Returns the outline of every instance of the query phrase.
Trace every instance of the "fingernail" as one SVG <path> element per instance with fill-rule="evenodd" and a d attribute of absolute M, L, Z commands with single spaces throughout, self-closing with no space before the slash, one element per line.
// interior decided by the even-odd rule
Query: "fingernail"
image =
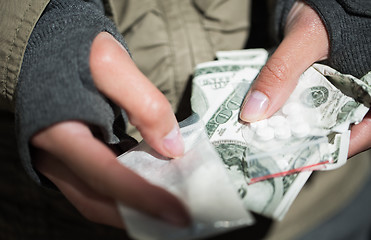
<path fill-rule="evenodd" d="M 184 227 L 189 225 L 190 221 L 188 218 L 184 217 L 181 215 L 179 215 L 174 212 L 165 212 L 161 214 L 161 218 L 165 221 L 169 223 L 177 226 Z"/>
<path fill-rule="evenodd" d="M 181 136 L 179 126 L 176 124 L 172 130 L 164 137 L 163 142 L 164 147 L 168 152 L 170 156 L 170 157 L 174 157 L 174 158 L 182 156 L 184 153 L 184 145 L 183 140 Z"/>
<path fill-rule="evenodd" d="M 267 109 L 269 100 L 267 96 L 261 92 L 256 90 L 252 91 L 254 92 L 249 93 L 242 108 L 240 115 L 240 117 L 243 121 L 250 122 L 254 122 L 258 120 L 261 120 L 263 116 Z"/>

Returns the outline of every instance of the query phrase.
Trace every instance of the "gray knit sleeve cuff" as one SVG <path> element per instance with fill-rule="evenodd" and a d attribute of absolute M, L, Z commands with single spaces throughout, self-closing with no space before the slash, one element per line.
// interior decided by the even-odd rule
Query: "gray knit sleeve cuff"
<path fill-rule="evenodd" d="M 324 63 L 345 74 L 350 74 L 360 78 L 366 74 L 371 70 L 371 0 L 303 0 L 317 12 L 323 21 L 329 34 L 330 46 L 330 54 L 328 59 Z M 275 29 L 278 40 L 282 40 L 287 16 L 293 5 L 296 0 L 277 0 L 275 20 Z"/>
<path fill-rule="evenodd" d="M 99 93 L 95 87 L 90 73 L 89 62 L 90 47 L 95 36 L 101 32 L 105 31 L 111 34 L 126 47 L 124 41 L 112 22 L 104 16 L 103 11 L 99 7 L 98 1 L 56 0 L 50 3 L 37 24 L 28 42 L 16 91 L 16 109 L 15 113 L 18 148 L 22 162 L 30 176 L 37 182 L 41 183 L 40 177 L 32 166 L 29 141 L 32 136 L 39 131 L 56 123 L 69 120 L 80 120 L 97 129 L 103 140 L 109 144 L 115 144 L 129 138 L 125 133 L 125 126 L 126 118 L 124 112 Z"/>
<path fill-rule="evenodd" d="M 330 55 L 326 63 L 343 73 L 350 74 L 360 78 L 361 77 L 371 70 L 371 11 L 370 9 L 371 5 L 369 0 L 305 0 L 305 2 L 315 9 L 322 19 L 328 32 L 330 40 Z"/>

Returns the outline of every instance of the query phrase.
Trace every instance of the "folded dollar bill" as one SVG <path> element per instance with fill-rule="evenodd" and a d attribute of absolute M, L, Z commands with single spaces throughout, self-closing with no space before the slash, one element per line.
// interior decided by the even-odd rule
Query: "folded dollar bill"
<path fill-rule="evenodd" d="M 322 169 L 331 169 L 343 165 L 347 158 L 347 146 L 349 142 L 349 125 L 361 121 L 368 110 L 365 105 L 355 100 L 355 96 L 348 96 L 332 84 L 327 78 L 340 79 L 343 85 L 347 81 L 353 84 L 361 84 L 353 77 L 343 75 L 324 65 L 315 64 L 302 74 L 294 91 L 286 103 L 278 112 L 268 119 L 250 124 L 241 123 L 238 116 L 241 104 L 251 84 L 259 72 L 258 66 L 262 67 L 267 57 L 267 53 L 260 49 L 252 51 L 248 50 L 217 53 L 223 58 L 221 60 L 199 64 L 196 68 L 193 82 L 192 107 L 194 112 L 198 113 L 206 124 L 207 134 L 227 166 L 237 168 L 244 173 L 247 181 L 251 183 L 274 177 L 287 175 L 305 170 Z M 367 91 L 360 96 L 369 96 Z M 259 59 L 256 61 L 249 61 L 252 59 Z M 365 89 L 365 85 L 359 88 Z M 233 156 L 227 155 L 233 152 Z"/>
<path fill-rule="evenodd" d="M 349 75 L 344 75 L 327 66 L 315 64 L 311 67 L 300 77 L 297 87 L 283 107 L 269 119 L 250 124 L 242 123 L 239 119 L 239 112 L 241 104 L 249 88 L 267 59 L 268 54 L 264 49 L 217 53 L 218 61 L 203 63 L 196 67 L 193 82 L 192 109 L 200 115 L 205 123 L 208 136 L 223 161 L 235 187 L 245 205 L 246 209 L 277 219 L 282 219 L 313 170 L 329 170 L 337 168 L 346 163 L 350 136 L 349 126 L 362 120 L 370 105 L 370 77 L 359 80 Z"/>

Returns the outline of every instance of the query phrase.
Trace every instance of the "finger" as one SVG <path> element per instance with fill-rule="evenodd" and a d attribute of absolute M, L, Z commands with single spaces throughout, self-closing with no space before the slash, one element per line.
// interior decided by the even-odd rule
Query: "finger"
<path fill-rule="evenodd" d="M 329 42 L 326 30 L 321 20 L 314 10 L 300 1 L 290 14 L 295 16 L 288 19 L 286 35 L 284 39 L 277 49 L 267 62 L 254 82 L 247 95 L 241 108 L 240 119 L 246 122 L 254 122 L 269 117 L 277 111 L 285 102 L 294 89 L 301 74 L 311 65 L 316 61 L 324 59 L 328 54 Z"/>
<path fill-rule="evenodd" d="M 371 148 L 371 112 L 370 110 L 364 118 L 362 122 L 356 125 L 352 126 L 351 131 L 350 142 L 348 154 L 348 157 L 351 157 L 361 152 Z"/>
<path fill-rule="evenodd" d="M 94 190 L 103 195 L 117 200 L 128 206 L 176 225 L 184 226 L 189 223 L 189 216 L 183 204 L 173 195 L 161 188 L 151 184 L 130 170 L 121 165 L 117 160 L 114 154 L 102 143 L 91 135 L 90 131 L 84 124 L 77 122 L 66 122 L 57 124 L 48 130 L 35 136 L 31 141 L 34 145 L 51 153 L 64 162 L 68 168 L 85 181 L 86 184 Z"/>
<path fill-rule="evenodd" d="M 63 194 L 77 209 L 84 217 L 90 221 L 100 224 L 110 225 L 119 228 L 123 228 L 124 226 L 116 205 L 115 201 L 112 199 L 97 193 L 85 183 L 60 161 L 53 156 L 44 151 L 39 150 L 34 158 L 35 159 L 34 164 L 37 169 L 45 176 L 54 183 Z"/>
<path fill-rule="evenodd" d="M 184 148 L 178 125 L 170 104 L 162 93 L 141 73 L 125 50 L 112 36 L 107 33 L 100 33 L 95 39 L 93 43 L 90 58 L 90 63 L 92 75 L 97 88 L 104 94 L 125 110 L 131 123 L 136 126 L 147 143 L 160 153 L 169 157 L 178 157 L 183 155 Z"/>

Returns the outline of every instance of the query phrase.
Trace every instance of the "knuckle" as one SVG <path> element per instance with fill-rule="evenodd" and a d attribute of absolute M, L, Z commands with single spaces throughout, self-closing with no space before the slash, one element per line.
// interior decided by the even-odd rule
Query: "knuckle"
<path fill-rule="evenodd" d="M 276 86 L 274 87 L 280 86 L 285 83 L 289 75 L 289 69 L 286 62 L 283 60 L 279 58 L 271 58 L 269 62 L 262 68 L 260 81 L 261 80 L 265 85 L 272 86 Z"/>
<path fill-rule="evenodd" d="M 273 92 L 277 92 L 277 89 L 281 89 L 285 87 L 286 84 L 290 73 L 288 73 L 289 70 L 285 62 L 277 58 L 275 59 L 270 59 L 270 61 L 264 66 L 260 72 L 258 79 L 258 81 L 255 81 L 254 85 L 254 89 L 258 90 L 262 92 L 268 96 L 272 96 Z"/>
<path fill-rule="evenodd" d="M 286 87 L 290 86 L 290 70 L 287 65 L 287 64 L 283 59 L 271 57 L 271 58 L 263 68 L 260 72 L 258 79 L 254 83 L 253 88 L 263 93 L 270 98 L 278 92 Z"/>
<path fill-rule="evenodd" d="M 114 51 L 110 45 L 98 42 L 95 44 L 93 44 L 90 55 L 90 63 L 93 69 L 95 66 L 97 67 L 101 66 L 99 67 L 109 66 L 114 62 L 113 55 L 114 57 L 113 51 Z"/>
<path fill-rule="evenodd" d="M 125 51 L 124 48 L 120 47 L 120 45 L 115 42 L 116 40 L 110 35 L 106 33 L 100 33 L 94 40 L 91 47 L 90 58 L 90 64 L 96 67 L 102 66 L 103 64 L 103 67 L 109 67 L 113 65 L 118 62 L 117 56 L 119 55 L 116 53 Z"/>

